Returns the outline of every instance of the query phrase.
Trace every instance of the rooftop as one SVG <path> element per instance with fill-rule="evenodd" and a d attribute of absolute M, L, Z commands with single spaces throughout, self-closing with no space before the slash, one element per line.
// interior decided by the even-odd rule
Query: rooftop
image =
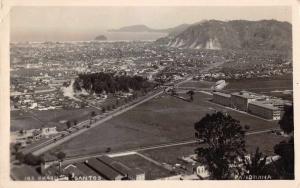
<path fill-rule="evenodd" d="M 265 98 L 266 97 L 252 92 L 245 91 L 241 91 L 239 92 L 235 92 L 230 95 L 235 96 L 236 96 L 249 99 L 255 99 L 253 98 L 257 99 L 261 98 Z"/>
<path fill-rule="evenodd" d="M 217 95 L 229 98 L 232 96 L 229 94 L 218 92 L 213 92 L 214 95 Z"/>
<path fill-rule="evenodd" d="M 78 163 L 74 165 L 80 170 L 80 171 L 84 173 L 84 175 L 89 176 L 100 176 L 97 172 L 93 170 L 83 163 Z"/>
<path fill-rule="evenodd" d="M 114 180 L 118 177 L 121 177 L 122 175 L 99 160 L 95 158 L 92 158 L 85 162 L 85 164 L 94 170 L 106 179 L 110 180 Z"/>

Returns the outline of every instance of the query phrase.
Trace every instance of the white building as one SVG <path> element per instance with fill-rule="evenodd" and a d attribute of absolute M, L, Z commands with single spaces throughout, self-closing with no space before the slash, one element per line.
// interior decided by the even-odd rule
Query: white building
<path fill-rule="evenodd" d="M 254 102 L 250 102 L 248 106 L 248 112 L 254 115 L 256 115 L 263 118 L 268 119 L 276 120 L 280 120 L 281 116 L 281 112 L 279 108 L 272 105 L 272 104 L 266 102 L 256 101 L 252 101 Z"/>
<path fill-rule="evenodd" d="M 232 93 L 231 96 L 232 107 L 240 110 L 245 111 L 247 112 L 248 108 L 248 103 L 252 101 L 254 101 L 259 97 L 251 93 L 247 92 L 244 92 L 240 91 L 242 92 Z"/>

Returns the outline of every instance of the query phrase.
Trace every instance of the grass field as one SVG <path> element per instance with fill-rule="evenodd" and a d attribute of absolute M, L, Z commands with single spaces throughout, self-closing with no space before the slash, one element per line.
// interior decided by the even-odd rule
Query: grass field
<path fill-rule="evenodd" d="M 76 137 L 60 146 L 56 150 L 63 150 L 69 156 L 105 152 L 107 146 L 111 148 L 112 152 L 140 147 L 185 140 L 189 140 L 194 138 L 194 123 L 198 121 L 206 114 L 215 111 L 209 109 L 224 110 L 224 107 L 208 102 L 208 100 L 212 97 L 206 94 L 196 93 L 193 102 L 188 102 L 169 96 L 163 95 L 147 102 L 123 114 Z M 246 124 L 250 126 L 250 131 L 262 129 L 278 127 L 277 122 L 267 121 L 228 109 L 225 110 L 235 118 L 241 121 L 242 126 Z"/>
<path fill-rule="evenodd" d="M 272 80 L 254 79 L 248 79 L 244 80 L 237 80 L 229 81 L 229 83 L 225 90 L 235 91 L 246 90 L 256 92 L 270 92 L 276 90 L 292 90 L 293 88 L 293 83 L 291 79 Z"/>
<path fill-rule="evenodd" d="M 71 121 L 76 120 L 79 122 L 84 120 L 89 119 L 91 112 L 94 111 L 97 113 L 101 113 L 100 112 L 99 110 L 92 107 L 87 107 L 89 108 L 77 109 L 73 109 L 63 110 L 65 109 L 58 110 L 38 111 L 36 110 L 27 112 L 19 111 L 12 111 L 11 114 L 11 131 L 15 131 L 23 129 L 28 129 L 46 127 L 50 127 L 57 126 L 58 129 L 63 129 L 65 126 L 65 124 L 58 123 L 61 121 L 65 121 L 69 120 Z"/>
<path fill-rule="evenodd" d="M 179 85 L 181 86 L 179 87 L 189 87 L 204 88 L 211 88 L 215 83 L 216 82 L 206 81 L 197 81 L 191 80 L 193 81 L 189 81 Z"/>
<path fill-rule="evenodd" d="M 155 180 L 155 179 L 167 177 L 172 175 L 169 171 L 139 156 L 134 154 L 135 155 L 130 155 L 118 157 L 115 157 L 116 160 L 121 162 L 127 166 L 131 168 L 138 168 L 145 172 L 146 176 L 145 179 L 148 180 Z"/>
<path fill-rule="evenodd" d="M 191 144 L 176 146 L 167 147 L 158 149 L 148 150 L 140 152 L 141 153 L 144 155 L 149 157 L 161 163 L 165 163 L 174 165 L 175 164 L 181 162 L 177 159 L 180 158 L 183 156 L 185 156 L 185 157 L 195 153 L 194 151 L 199 145 L 195 143 L 193 144 Z"/>
<path fill-rule="evenodd" d="M 176 146 L 167 147 L 158 149 L 148 150 L 140 152 L 144 155 L 149 157 L 161 163 L 167 163 L 173 165 L 177 163 L 181 163 L 181 161 L 177 159 L 185 155 L 185 157 L 196 153 L 194 151 L 197 147 L 201 147 L 201 145 L 194 143 L 196 144 L 191 144 Z M 284 140 L 287 140 L 287 138 L 270 133 L 261 133 L 263 134 L 251 135 L 245 137 L 246 143 L 246 147 L 247 153 L 254 153 L 257 147 L 259 147 L 260 151 L 264 154 L 269 156 L 270 155 L 275 155 L 274 152 L 273 147 L 278 143 Z M 264 142 L 262 145 L 262 140 L 264 140 Z"/>
<path fill-rule="evenodd" d="M 30 116 L 27 117 L 26 117 L 15 119 L 11 119 L 11 127 L 10 125 L 11 131 L 15 131 L 23 129 L 33 129 L 42 127 L 44 124 L 44 123 Z"/>

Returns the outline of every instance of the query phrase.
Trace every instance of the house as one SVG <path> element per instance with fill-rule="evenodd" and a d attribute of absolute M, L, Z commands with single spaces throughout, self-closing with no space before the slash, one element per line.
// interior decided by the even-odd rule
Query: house
<path fill-rule="evenodd" d="M 206 165 L 199 164 L 195 169 L 195 174 L 201 178 L 199 179 L 208 179 L 210 175 L 209 171 L 208 170 Z"/>

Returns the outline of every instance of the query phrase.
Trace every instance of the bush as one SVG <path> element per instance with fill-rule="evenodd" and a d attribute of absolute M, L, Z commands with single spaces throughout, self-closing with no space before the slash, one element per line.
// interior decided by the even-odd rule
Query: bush
<path fill-rule="evenodd" d="M 41 162 L 41 158 L 38 156 L 36 156 L 31 153 L 27 154 L 24 156 L 24 163 L 28 164 L 29 165 L 36 166 L 34 165 L 39 165 Z"/>
<path fill-rule="evenodd" d="M 250 126 L 249 125 L 245 125 L 244 128 L 245 130 L 249 130 L 250 128 Z"/>

